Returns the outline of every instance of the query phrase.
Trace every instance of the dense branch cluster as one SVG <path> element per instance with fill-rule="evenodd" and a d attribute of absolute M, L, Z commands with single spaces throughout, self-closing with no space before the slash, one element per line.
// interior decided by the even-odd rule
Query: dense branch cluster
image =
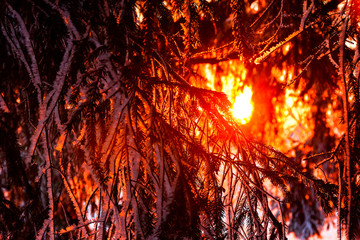
<path fill-rule="evenodd" d="M 261 1 L 263 13 L 247 18 L 249 1 L 139 1 L 71 1 L 31 0 L 18 2 L 9 0 L 0 3 L 0 50 L 1 58 L 0 111 L 0 237 L 12 239 L 274 239 L 286 239 L 286 218 L 283 210 L 285 201 L 295 201 L 289 189 L 290 185 L 302 182 L 312 187 L 326 214 L 338 209 L 340 218 L 346 218 L 348 238 L 354 237 L 359 211 L 358 153 L 359 103 L 359 45 L 353 51 L 346 46 L 347 41 L 358 41 L 358 12 L 353 5 L 345 3 L 339 12 L 333 0 L 326 4 L 321 1 L 304 1 L 302 13 L 294 13 L 284 1 Z M 322 42 L 300 67 L 305 71 L 312 62 L 328 57 L 339 72 L 342 80 L 345 134 L 331 157 L 319 165 L 332 161 L 339 169 L 339 184 L 314 177 L 310 171 L 306 171 L 293 159 L 247 136 L 229 112 L 231 105 L 225 94 L 204 88 L 204 77 L 197 74 L 195 64 L 201 62 L 217 63 L 233 58 L 246 58 L 248 66 L 263 62 L 285 44 L 310 31 L 321 31 Z M 280 189 L 281 195 L 274 195 L 267 187 L 269 183 Z M 291 20 L 292 27 L 285 27 L 286 18 Z M 232 21 L 232 27 L 225 27 L 226 21 Z M 355 97 L 350 103 L 346 93 Z M 303 72 L 292 81 L 298 82 Z M 208 60 L 209 53 L 216 55 Z"/>

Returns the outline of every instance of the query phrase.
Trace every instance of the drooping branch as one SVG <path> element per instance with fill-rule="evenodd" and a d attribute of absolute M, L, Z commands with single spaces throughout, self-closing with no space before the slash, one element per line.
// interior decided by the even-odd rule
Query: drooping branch
<path fill-rule="evenodd" d="M 66 49 L 61 63 L 54 82 L 54 87 L 52 91 L 47 95 L 44 101 L 40 106 L 40 114 L 38 124 L 31 138 L 30 145 L 25 161 L 29 164 L 31 162 L 31 158 L 34 152 L 40 136 L 46 123 L 53 112 L 56 106 L 65 81 L 65 78 L 69 70 L 74 52 L 74 47 L 72 39 L 68 39 L 68 44 Z"/>
<path fill-rule="evenodd" d="M 309 16 L 310 13 L 315 9 L 315 5 L 314 0 L 311 0 L 311 3 L 309 7 L 307 9 L 307 0 L 304 0 L 303 3 L 303 10 L 304 12 L 302 17 L 301 20 L 300 26 L 300 30 L 303 30 L 305 26 L 306 21 Z"/>
<path fill-rule="evenodd" d="M 345 49 L 346 33 L 348 25 L 349 18 L 347 16 L 343 23 L 340 35 L 339 44 L 340 45 L 339 68 L 340 72 L 339 73 L 342 79 L 341 84 L 342 96 L 343 106 L 343 110 L 345 129 L 345 162 L 344 166 L 346 170 L 346 178 L 345 182 L 347 186 L 347 195 L 348 193 L 347 200 L 347 206 L 346 239 L 351 239 L 351 214 L 352 194 L 351 167 L 350 136 L 349 115 L 349 111 L 348 92 L 347 83 L 348 79 L 345 64 L 345 55 L 344 53 Z M 340 181 L 339 186 L 341 183 L 341 179 L 338 180 Z M 339 218 L 339 225 L 341 221 Z"/>
<path fill-rule="evenodd" d="M 20 34 L 22 35 L 23 39 L 24 46 L 27 52 L 27 54 L 30 59 L 30 64 L 28 63 L 17 38 L 15 35 L 13 27 L 11 25 L 12 31 L 12 39 L 9 38 L 2 24 L 2 31 L 6 37 L 15 52 L 20 58 L 24 64 L 37 91 L 37 98 L 39 106 L 42 103 L 41 78 L 39 71 L 38 65 L 32 44 L 31 37 L 22 17 L 20 15 L 10 4 L 6 4 L 8 9 L 10 13 L 16 20 L 20 28 Z M 16 47 L 15 47 L 13 42 L 15 42 Z"/>

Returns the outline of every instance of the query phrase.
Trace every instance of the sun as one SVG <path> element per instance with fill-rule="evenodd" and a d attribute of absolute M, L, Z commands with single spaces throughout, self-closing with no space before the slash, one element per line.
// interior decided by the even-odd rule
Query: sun
<path fill-rule="evenodd" d="M 234 117 L 239 120 L 241 124 L 245 124 L 250 121 L 253 110 L 253 103 L 251 99 L 253 93 L 251 87 L 247 86 L 246 85 L 241 93 L 240 91 L 238 95 L 236 98 L 235 103 L 234 103 L 232 112 Z"/>

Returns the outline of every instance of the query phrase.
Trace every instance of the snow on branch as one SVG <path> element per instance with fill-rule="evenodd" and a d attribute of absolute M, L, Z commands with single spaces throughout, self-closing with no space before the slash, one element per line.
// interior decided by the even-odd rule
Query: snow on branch
<path fill-rule="evenodd" d="M 336 69 L 339 69 L 339 66 L 337 62 L 333 59 L 332 54 L 333 51 L 330 44 L 330 40 L 328 39 L 326 39 L 327 49 L 328 47 L 329 51 L 327 55 L 328 55 L 329 61 L 333 64 Z"/>
<path fill-rule="evenodd" d="M 69 12 L 64 8 L 59 7 L 58 5 L 51 2 L 47 0 L 44 0 L 45 2 L 46 3 L 59 13 L 63 20 L 70 33 L 74 35 L 75 39 L 80 39 L 80 35 L 78 31 L 74 25 L 71 19 Z M 73 37 L 71 36 L 70 36 L 71 38 Z"/>
<path fill-rule="evenodd" d="M 0 109 L 6 113 L 9 113 L 10 112 L 8 107 L 2 95 L 0 93 Z"/>
<path fill-rule="evenodd" d="M 50 233 L 50 240 L 54 240 L 55 239 L 54 226 L 54 202 L 53 193 L 52 178 L 52 174 L 50 154 L 48 146 L 48 141 L 47 134 L 43 134 L 42 137 L 43 144 L 45 149 L 45 157 L 46 163 L 45 167 L 46 175 L 46 183 L 48 198 L 49 199 L 48 216 Z"/>
<path fill-rule="evenodd" d="M 61 63 L 55 79 L 53 89 L 47 96 L 45 100 L 40 107 L 40 118 L 37 126 L 31 138 L 30 147 L 29 147 L 27 156 L 25 160 L 26 164 L 31 162 L 31 158 L 33 154 L 37 144 L 42 131 L 51 114 L 56 106 L 59 97 L 63 87 L 65 80 L 65 78 L 69 70 L 72 60 L 71 62 L 74 52 L 74 48 L 72 39 L 68 39 L 68 44 L 66 49 Z"/>
<path fill-rule="evenodd" d="M 265 60 L 268 56 L 278 49 L 284 45 L 289 42 L 303 32 L 303 30 L 297 30 L 291 34 L 282 41 L 278 43 L 267 51 L 262 54 L 259 56 L 254 60 L 255 64 L 259 64 Z"/>
<path fill-rule="evenodd" d="M 114 138 L 117 130 L 120 118 L 122 114 L 122 112 L 128 103 L 130 98 L 126 98 L 124 97 L 126 96 L 122 95 L 117 97 L 114 105 L 115 105 L 112 119 L 112 123 L 110 125 L 108 133 L 104 143 L 102 146 L 102 153 L 105 153 L 105 156 L 109 155 L 111 150 L 110 145 Z"/>
<path fill-rule="evenodd" d="M 59 170 L 55 168 L 54 169 L 58 171 L 58 172 L 61 176 L 62 177 L 65 188 L 72 203 L 78 220 L 80 225 L 86 225 L 84 221 L 83 215 L 81 211 L 80 205 L 76 199 L 75 195 L 71 188 L 69 183 L 65 175 Z"/>
<path fill-rule="evenodd" d="M 30 65 L 28 64 L 19 44 L 17 44 L 17 48 L 14 48 L 8 38 L 8 40 L 12 47 L 23 62 L 28 71 L 35 87 L 37 90 L 38 102 L 40 105 L 42 101 L 41 96 L 41 77 L 39 72 L 38 65 L 35 55 L 31 40 L 31 38 L 26 26 L 22 18 L 18 12 L 14 9 L 12 7 L 10 4 L 7 4 L 10 13 L 16 20 L 17 21 L 20 28 L 20 32 L 18 32 L 22 35 L 24 44 L 27 51 L 27 54 L 30 59 Z M 17 40 L 14 33 L 13 37 L 13 41 L 17 41 Z M 2 25 L 2 30 L 4 34 L 4 32 L 3 27 Z"/>
<path fill-rule="evenodd" d="M 311 12 L 315 7 L 314 0 L 311 0 L 311 4 L 308 9 L 307 6 L 307 0 L 304 0 L 303 5 L 303 11 L 304 11 L 301 21 L 300 26 L 300 30 L 303 30 L 305 26 L 305 23 L 308 17 Z"/>
<path fill-rule="evenodd" d="M 44 224 L 43 222 L 42 228 L 38 231 L 36 236 L 36 240 L 42 240 L 44 236 L 44 234 L 46 230 L 49 225 L 50 221 L 50 219 L 45 219 Z"/>

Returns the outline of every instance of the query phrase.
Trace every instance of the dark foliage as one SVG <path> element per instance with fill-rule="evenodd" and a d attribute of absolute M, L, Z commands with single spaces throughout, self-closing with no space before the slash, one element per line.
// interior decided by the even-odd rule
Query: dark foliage
<path fill-rule="evenodd" d="M 291 203 L 286 212 L 292 212 L 289 229 L 305 239 L 316 232 L 322 223 L 321 210 L 328 214 L 338 210 L 340 222 L 345 222 L 347 239 L 359 237 L 359 112 L 359 43 L 352 49 L 345 43 L 352 41 L 358 43 L 359 9 L 354 2 L 339 8 L 339 1 L 244 1 L 162 1 L 158 0 L 132 1 L 99 0 L 95 1 L 6 0 L 0 3 L 0 173 L 0 238 L 11 239 L 235 239 L 286 239 L 284 204 Z M 241 57 L 247 68 L 255 70 L 250 74 L 254 85 L 266 87 L 272 94 L 255 93 L 265 98 L 280 97 L 284 87 L 300 88 L 303 96 L 315 87 L 317 95 L 314 113 L 317 131 L 311 140 L 314 152 L 306 151 L 305 146 L 298 147 L 295 159 L 249 136 L 246 130 L 230 115 L 231 104 L 225 94 L 204 88 L 204 77 L 196 73 L 196 63 L 216 64 Z M 329 134 L 330 129 L 324 126 L 326 105 L 332 98 L 321 100 L 325 91 L 332 97 L 339 85 L 345 132 L 339 141 Z M 269 78 L 272 66 L 282 66 L 284 62 L 295 66 L 300 74 L 288 82 L 279 83 Z M 336 175 L 330 180 L 314 176 L 313 171 L 322 167 L 330 175 Z M 289 41 L 297 46 L 288 55 L 278 52 Z M 267 181 L 280 191 L 283 197 L 273 195 L 266 185 Z M 260 12 L 252 13 L 249 6 L 255 2 L 259 4 Z M 269 105 L 270 121 L 274 109 Z M 300 165 L 305 158 L 308 166 Z M 273 55 L 281 56 L 274 62 Z"/>

